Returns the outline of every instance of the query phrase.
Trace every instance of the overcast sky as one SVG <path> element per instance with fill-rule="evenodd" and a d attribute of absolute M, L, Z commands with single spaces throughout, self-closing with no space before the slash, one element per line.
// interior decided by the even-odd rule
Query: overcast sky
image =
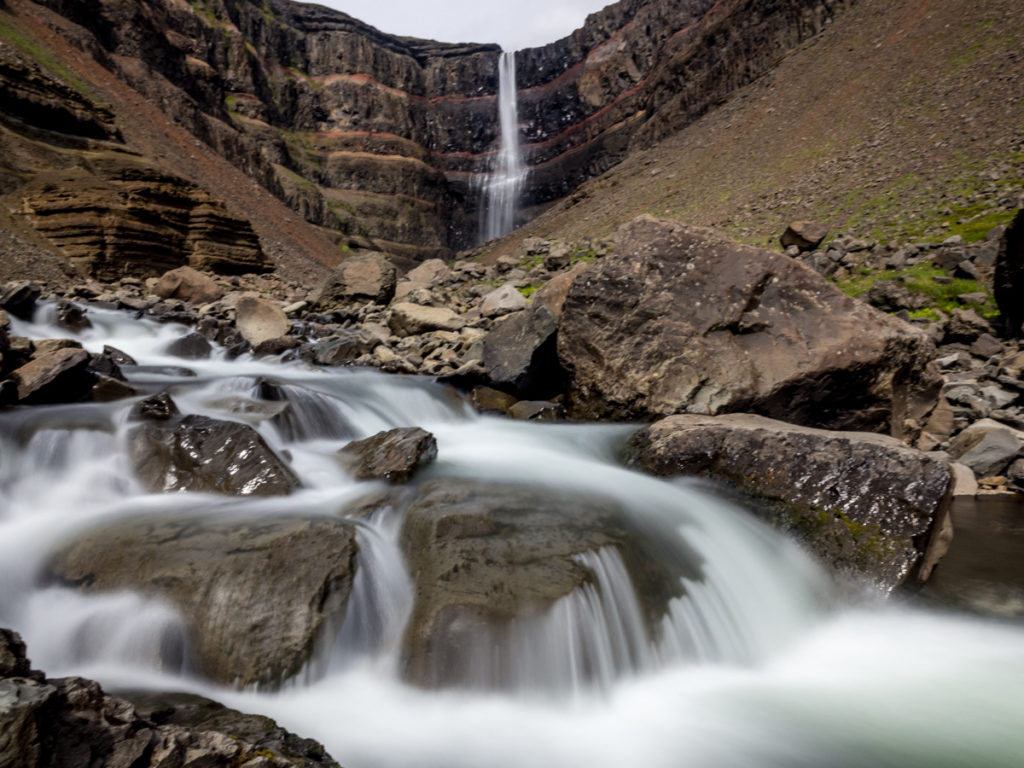
<path fill-rule="evenodd" d="M 608 5 L 613 0 L 312 0 L 321 4 L 339 9 L 387 33 L 433 39 L 445 42 L 498 42 L 506 51 L 542 45 L 561 38 L 582 25 L 587 15 Z"/>

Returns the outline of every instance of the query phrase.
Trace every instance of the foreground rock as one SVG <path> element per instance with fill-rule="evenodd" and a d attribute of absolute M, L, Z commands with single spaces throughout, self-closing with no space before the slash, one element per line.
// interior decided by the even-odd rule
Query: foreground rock
<path fill-rule="evenodd" d="M 556 345 L 558 326 L 555 317 L 546 305 L 538 304 L 528 309 L 509 316 L 500 321 L 485 338 L 483 344 L 483 364 L 487 379 L 494 388 L 511 393 L 520 398 L 541 398 L 552 397 L 563 391 L 565 384 L 565 372 L 559 363 Z"/>
<path fill-rule="evenodd" d="M 134 768 L 298 768 L 338 768 L 320 744 L 285 731 L 269 718 L 243 714 L 198 696 L 166 694 L 139 694 L 132 701 L 105 693 L 97 683 L 77 677 L 47 680 L 41 671 L 32 670 L 21 638 L 12 631 L 0 628 L 0 764 L 6 768 L 66 768 L 70 766 L 130 766 Z"/>
<path fill-rule="evenodd" d="M 222 493 L 232 495 L 286 495 L 299 486 L 299 480 L 292 471 L 267 445 L 259 433 L 246 424 L 196 415 L 180 416 L 175 408 L 156 418 L 152 418 L 131 431 L 128 438 L 128 451 L 133 468 L 142 485 L 151 492 L 193 491 Z M 151 399 L 163 414 L 164 400 L 158 395 Z M 141 417 L 151 416 L 144 405 L 135 412 Z"/>
<path fill-rule="evenodd" d="M 162 517 L 149 516 L 127 519 L 82 533 L 52 558 L 47 570 L 54 580 L 90 592 L 128 589 L 166 600 L 178 608 L 186 623 L 199 672 L 222 684 L 276 686 L 299 672 L 310 657 L 321 634 L 328 637 L 341 625 L 351 589 L 357 549 L 352 525 L 333 518 L 198 516 L 178 515 Z"/>
<path fill-rule="evenodd" d="M 410 571 L 415 580 L 415 602 L 404 640 L 405 676 L 412 681 L 427 686 L 466 685 L 509 686 L 524 682 L 515 678 L 514 623 L 538 616 L 559 599 L 594 581 L 594 574 L 579 556 L 608 546 L 619 552 L 642 603 L 649 637 L 655 639 L 669 600 L 681 594 L 680 576 L 696 577 L 676 555 L 660 551 L 657 542 L 665 539 L 649 531 L 640 532 L 615 503 L 575 493 L 447 479 L 429 482 L 406 512 L 402 541 Z M 482 680 L 479 676 L 481 668 L 495 669 L 496 680 Z"/>
<path fill-rule="evenodd" d="M 836 429 L 868 429 L 902 435 L 906 417 L 921 417 L 908 406 L 908 390 L 917 385 L 933 348 L 923 332 L 848 297 L 811 270 L 781 254 L 734 243 L 709 229 L 689 228 L 643 215 L 621 229 L 614 254 L 595 264 L 572 283 L 563 308 L 558 337 L 558 355 L 571 376 L 570 391 L 573 414 L 588 418 L 647 419 L 674 413 L 711 413 L 750 411 L 799 423 Z"/>
<path fill-rule="evenodd" d="M 398 428 L 382 432 L 365 439 L 351 442 L 338 452 L 344 464 L 352 468 L 356 477 L 364 480 L 383 479 L 393 483 L 405 483 L 421 467 L 433 461 L 437 455 L 437 442 L 432 434 L 420 428 Z"/>
<path fill-rule="evenodd" d="M 1002 236 L 996 261 L 993 294 L 999 308 L 1005 335 L 1012 337 L 1021 337 L 1024 333 L 1024 303 L 1022 299 L 1024 295 L 1024 210 L 1020 210 Z"/>
<path fill-rule="evenodd" d="M 634 434 L 627 449 L 629 461 L 656 475 L 704 475 L 724 480 L 766 505 L 767 514 L 773 525 L 793 533 L 840 576 L 872 584 L 888 592 L 912 575 L 924 581 L 948 542 L 947 516 L 953 478 L 948 466 L 887 436 L 868 433 L 838 433 L 800 427 L 746 414 L 732 414 L 718 417 L 683 415 L 668 417 Z"/>

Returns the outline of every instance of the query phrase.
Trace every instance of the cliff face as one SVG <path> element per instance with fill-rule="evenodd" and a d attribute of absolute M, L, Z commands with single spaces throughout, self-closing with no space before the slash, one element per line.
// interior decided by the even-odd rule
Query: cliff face
<path fill-rule="evenodd" d="M 38 0 L 75 24 L 67 39 L 300 214 L 345 245 L 372 247 L 415 259 L 444 255 L 476 243 L 479 187 L 498 142 L 497 97 L 497 45 L 452 45 L 386 35 L 340 12 L 287 0 Z M 520 114 L 530 174 L 523 204 L 536 208 L 566 195 L 582 182 L 616 164 L 631 149 L 676 131 L 763 71 L 798 42 L 821 29 L 843 0 L 623 0 L 588 18 L 586 25 L 563 40 L 517 54 Z"/>

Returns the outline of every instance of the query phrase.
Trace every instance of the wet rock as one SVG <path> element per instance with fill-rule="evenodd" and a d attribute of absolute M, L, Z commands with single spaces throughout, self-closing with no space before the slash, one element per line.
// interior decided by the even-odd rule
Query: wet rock
<path fill-rule="evenodd" d="M 95 377 L 88 369 L 90 361 L 90 354 L 81 348 L 68 347 L 36 355 L 31 361 L 12 372 L 9 377 L 17 386 L 17 401 L 22 404 L 70 403 L 88 399 Z"/>
<path fill-rule="evenodd" d="M 92 327 L 92 323 L 87 316 L 85 309 L 75 303 L 68 301 L 60 301 L 57 305 L 57 323 L 62 327 L 77 333 Z"/>
<path fill-rule="evenodd" d="M 470 393 L 470 401 L 475 409 L 482 413 L 506 414 L 509 408 L 517 402 L 515 397 L 504 392 L 485 386 L 475 386 Z"/>
<path fill-rule="evenodd" d="M 401 301 L 393 306 L 389 320 L 389 328 L 395 335 L 403 337 L 425 333 L 438 330 L 447 331 L 457 331 L 465 326 L 465 321 L 457 314 L 450 309 L 441 307 L 429 307 Z"/>
<path fill-rule="evenodd" d="M 730 414 L 722 416 L 681 415 L 669 417 L 639 431 L 629 440 L 628 461 L 659 476 L 704 475 L 721 479 L 763 502 L 767 518 L 773 525 L 793 533 L 841 578 L 867 583 L 887 592 L 900 584 L 929 558 L 930 541 L 937 522 L 946 516 L 953 478 L 947 465 L 890 437 L 868 433 L 832 432 L 801 427 L 747 414 Z"/>
<path fill-rule="evenodd" d="M 152 492 L 196 491 L 240 495 L 268 496 L 288 494 L 299 486 L 299 481 L 290 468 L 278 458 L 255 430 L 248 425 L 196 415 L 176 418 L 172 415 L 164 420 L 159 416 L 148 416 L 150 420 L 130 431 L 128 439 L 128 451 L 132 466 L 143 487 Z M 160 414 L 166 404 L 153 405 L 152 411 Z"/>
<path fill-rule="evenodd" d="M 137 396 L 141 394 L 137 388 L 120 379 L 104 375 L 98 375 L 91 389 L 91 399 L 95 402 L 110 402 Z"/>
<path fill-rule="evenodd" d="M 751 411 L 801 424 L 846 429 L 865 429 L 903 435 L 908 390 L 925 390 L 934 383 L 924 366 L 934 350 L 925 333 L 848 297 L 811 270 L 781 254 L 734 243 L 711 230 L 687 227 L 642 216 L 620 229 L 616 250 L 572 283 L 558 329 L 558 355 L 570 376 L 570 413 L 583 418 L 639 419 L 681 412 L 708 413 Z"/>
<path fill-rule="evenodd" d="M 795 221 L 789 224 L 779 240 L 784 249 L 794 246 L 800 251 L 811 251 L 817 249 L 828 234 L 828 226 L 820 222 L 808 221 Z"/>
<path fill-rule="evenodd" d="M 1016 214 L 999 241 L 999 250 L 996 258 L 993 291 L 994 297 L 1000 311 L 1004 335 L 1015 339 L 1024 335 L 1024 302 L 1020 299 L 1024 293 L 1024 208 Z"/>
<path fill-rule="evenodd" d="M 558 358 L 556 347 L 558 326 L 554 317 L 545 305 L 540 304 L 502 319 L 483 340 L 483 363 L 488 381 L 495 388 L 510 392 L 518 398 L 533 398 L 542 399 L 560 394 L 564 389 L 566 378 Z"/>
<path fill-rule="evenodd" d="M 180 415 L 180 411 L 169 394 L 163 392 L 151 396 L 134 405 L 128 417 L 133 420 L 144 420 L 167 421 Z"/>
<path fill-rule="evenodd" d="M 176 299 L 189 304 L 203 304 L 216 301 L 224 295 L 224 291 L 213 279 L 191 267 L 183 266 L 164 273 L 152 289 L 154 294 L 165 299 Z"/>
<path fill-rule="evenodd" d="M 332 366 L 350 364 L 363 355 L 371 353 L 381 343 L 379 338 L 374 334 L 363 329 L 353 331 L 341 330 L 332 336 L 317 342 L 311 346 L 310 351 L 313 362 L 319 365 Z"/>
<path fill-rule="evenodd" d="M 213 349 L 209 341 L 201 334 L 197 332 L 192 332 L 171 342 L 165 349 L 166 354 L 186 359 L 205 359 L 211 356 Z"/>
<path fill-rule="evenodd" d="M 432 434 L 420 428 L 398 428 L 378 433 L 368 438 L 351 442 L 339 451 L 342 463 L 353 471 L 357 479 L 365 480 L 382 479 L 392 483 L 406 483 L 418 469 L 437 458 L 437 442 Z"/>
<path fill-rule="evenodd" d="M 325 640 L 339 627 L 346 608 L 355 571 L 356 542 L 353 525 L 339 519 L 286 516 L 241 517 L 234 515 L 197 516 L 180 514 L 122 519 L 81 533 L 49 560 L 48 572 L 57 582 L 91 593 L 128 589 L 169 602 L 178 609 L 189 630 L 189 642 L 200 672 L 219 683 L 239 686 L 256 685 L 273 688 L 299 672 L 310 658 L 323 631 Z"/>
<path fill-rule="evenodd" d="M 358 301 L 371 301 L 378 304 L 387 304 L 395 294 L 397 272 L 395 267 L 383 253 L 372 252 L 351 257 L 338 266 L 332 273 L 314 292 L 310 298 L 310 304 L 315 310 L 326 311 Z"/>
<path fill-rule="evenodd" d="M 291 322 L 277 302 L 257 296 L 243 296 L 237 301 L 236 310 L 235 327 L 246 341 L 255 347 L 267 341 L 286 336 L 291 329 Z"/>
<path fill-rule="evenodd" d="M 537 401 L 523 400 L 517 402 L 508 409 L 508 414 L 511 418 L 519 420 L 544 421 L 557 421 L 565 419 L 565 408 L 559 404 L 548 401 Z"/>
<path fill-rule="evenodd" d="M 957 435 L 947 448 L 947 452 L 961 463 L 971 468 L 978 477 L 986 477 L 1001 474 L 1020 455 L 1024 442 L 1024 432 L 1018 431 L 991 419 L 982 419 L 972 424 Z"/>
<path fill-rule="evenodd" d="M 254 357 L 278 356 L 290 351 L 298 348 L 301 344 L 300 340 L 292 336 L 282 336 L 284 337 L 271 338 L 264 341 L 255 346 L 252 350 Z"/>
<path fill-rule="evenodd" d="M 34 314 L 38 300 L 41 294 L 41 289 L 38 284 L 26 281 L 6 284 L 0 291 L 0 307 L 16 318 L 24 320 L 31 320 Z"/>
<path fill-rule="evenodd" d="M 484 297 L 480 307 L 481 314 L 485 317 L 497 317 L 525 309 L 527 305 L 526 300 L 514 285 L 506 284 L 490 292 Z"/>
<path fill-rule="evenodd" d="M 582 494 L 448 479 L 428 482 L 406 511 L 401 541 L 415 582 L 415 602 L 404 640 L 404 675 L 411 681 L 424 686 L 468 685 L 489 687 L 514 685 L 511 657 L 522 650 L 508 645 L 516 624 L 541 614 L 556 601 L 592 582 L 595 575 L 578 556 L 610 546 L 620 553 L 641 601 L 648 633 L 655 639 L 669 600 L 681 594 L 680 576 L 695 576 L 692 566 L 660 549 L 665 532 L 640 531 L 616 504 Z M 480 668 L 495 669 L 495 679 L 480 680 Z"/>

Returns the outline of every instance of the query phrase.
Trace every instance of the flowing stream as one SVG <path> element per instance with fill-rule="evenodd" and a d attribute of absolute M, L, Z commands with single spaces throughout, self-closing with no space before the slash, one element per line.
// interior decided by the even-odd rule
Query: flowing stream
<path fill-rule="evenodd" d="M 516 228 L 518 207 L 526 173 L 521 154 L 516 85 L 515 53 L 511 51 L 502 51 L 499 61 L 499 87 L 498 102 L 500 133 L 500 143 L 495 163 L 484 185 L 484 216 L 482 220 L 482 241 L 500 237 Z"/>
<path fill-rule="evenodd" d="M 23 633 L 35 666 L 54 676 L 80 673 L 110 687 L 195 691 L 247 712 L 267 714 L 297 733 L 318 739 L 347 768 L 577 766 L 713 767 L 876 766 L 1020 766 L 1024 743 L 1024 627 L 868 600 L 853 602 L 830 589 L 828 577 L 798 547 L 700 484 L 656 480 L 621 468 L 616 454 L 631 428 L 617 425 L 533 424 L 478 416 L 448 390 L 422 379 L 250 359 L 183 361 L 160 351 L 188 330 L 92 309 L 93 328 L 77 337 L 93 352 L 110 343 L 145 364 L 129 376 L 145 391 L 169 390 L 183 412 L 240 419 L 237 402 L 266 396 L 265 380 L 275 381 L 274 399 L 289 402 L 288 419 L 253 421 L 270 446 L 288 455 L 304 487 L 285 499 L 228 499 L 207 494 L 147 494 L 131 474 L 124 448 L 130 402 L 14 409 L 0 413 L 0 624 Z M 633 585 L 615 549 L 603 548 L 578 556 L 596 578 L 549 609 L 466 648 L 476 685 L 434 691 L 408 685 L 398 675 L 401 637 L 413 603 L 413 588 L 398 543 L 401 520 L 383 513 L 358 522 L 358 569 L 345 621 L 306 671 L 277 692 L 239 691 L 212 684 L 190 671 L 188 631 L 173 607 L 130 591 L 88 596 L 41 581 L 48 554 L 77 532 L 128 513 L 327 514 L 376 485 L 353 480 L 332 457 L 345 442 L 400 425 L 430 429 L 438 437 L 439 459 L 424 472 L 427 478 L 469 478 L 596 495 L 615 501 L 667 551 L 687 560 L 697 574 L 670 604 L 655 640 L 645 631 Z M 34 324 L 15 321 L 13 333 L 39 338 L 68 336 L 49 324 L 45 307 Z"/>

